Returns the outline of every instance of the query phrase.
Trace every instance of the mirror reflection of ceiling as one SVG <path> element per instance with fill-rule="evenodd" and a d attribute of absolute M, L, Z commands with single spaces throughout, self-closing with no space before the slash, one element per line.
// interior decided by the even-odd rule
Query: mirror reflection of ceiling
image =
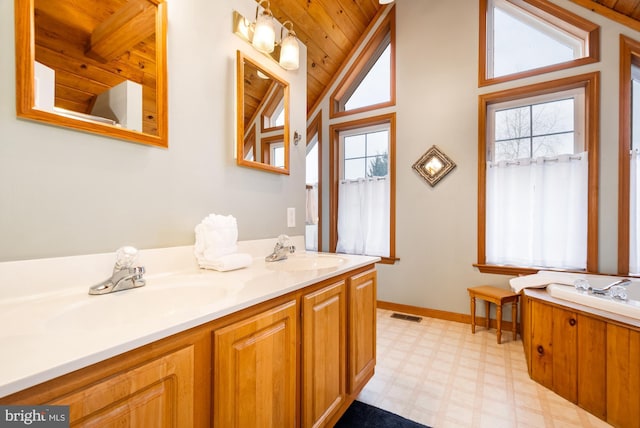
<path fill-rule="evenodd" d="M 156 106 L 156 60 L 155 44 L 156 5 L 150 0 L 34 0 L 35 16 L 35 60 L 55 71 L 55 107 L 90 115 L 99 94 L 128 80 L 142 85 L 142 97 L 143 115 L 142 132 L 158 136 Z"/>
<path fill-rule="evenodd" d="M 244 124 L 245 130 L 249 129 L 258 109 L 267 99 L 267 94 L 271 92 L 271 88 L 275 85 L 281 86 L 264 70 L 260 70 L 252 63 L 245 60 L 244 67 Z"/>

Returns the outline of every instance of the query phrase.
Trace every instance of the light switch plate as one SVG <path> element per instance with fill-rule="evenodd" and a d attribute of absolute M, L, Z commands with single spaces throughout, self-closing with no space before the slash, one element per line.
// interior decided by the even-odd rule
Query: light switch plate
<path fill-rule="evenodd" d="M 287 226 L 291 228 L 295 227 L 295 222 L 296 224 L 295 217 L 295 209 L 294 207 L 291 207 L 287 208 Z"/>

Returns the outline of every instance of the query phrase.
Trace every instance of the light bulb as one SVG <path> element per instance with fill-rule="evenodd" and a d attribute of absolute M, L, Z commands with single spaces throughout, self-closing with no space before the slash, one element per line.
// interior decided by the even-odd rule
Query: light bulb
<path fill-rule="evenodd" d="M 295 36 L 295 33 L 289 32 L 287 36 L 281 41 L 281 49 L 280 54 L 279 63 L 281 67 L 287 70 L 297 70 L 299 67 L 299 47 L 297 39 Z"/>
<path fill-rule="evenodd" d="M 273 20 L 273 16 L 265 11 L 257 18 L 255 26 L 252 44 L 256 49 L 267 54 L 273 52 L 275 43 L 275 32 Z"/>

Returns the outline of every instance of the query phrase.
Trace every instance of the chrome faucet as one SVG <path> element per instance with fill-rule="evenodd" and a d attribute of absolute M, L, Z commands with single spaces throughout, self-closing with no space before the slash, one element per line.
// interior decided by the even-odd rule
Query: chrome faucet
<path fill-rule="evenodd" d="M 295 247 L 290 240 L 289 236 L 285 235 L 280 235 L 272 253 L 264 258 L 266 262 L 272 262 L 286 259 L 288 255 L 295 252 Z"/>
<path fill-rule="evenodd" d="M 589 291 L 594 294 L 602 295 L 606 295 L 609 290 L 613 287 L 616 287 L 627 286 L 631 283 L 631 279 L 622 279 L 617 281 L 616 281 L 609 284 L 601 288 L 597 288 L 589 287 L 588 290 Z"/>
<path fill-rule="evenodd" d="M 109 279 L 90 287 L 89 295 L 98 295 L 107 294 L 115 292 L 144 286 L 146 282 L 143 276 L 146 269 L 142 266 L 133 266 L 137 259 L 137 250 L 133 247 L 126 246 L 117 250 L 116 255 L 116 260 L 112 275 Z"/>

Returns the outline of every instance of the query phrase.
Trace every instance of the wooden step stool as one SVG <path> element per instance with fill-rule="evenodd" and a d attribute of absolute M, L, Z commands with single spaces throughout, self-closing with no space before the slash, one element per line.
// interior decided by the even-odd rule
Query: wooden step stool
<path fill-rule="evenodd" d="M 468 288 L 470 298 L 471 310 L 471 324 L 472 334 L 475 334 L 476 318 L 475 314 L 476 304 L 475 299 L 479 298 L 485 301 L 486 313 L 486 319 L 485 326 L 489 330 L 490 320 L 490 303 L 496 304 L 497 332 L 497 344 L 501 343 L 502 308 L 504 304 L 511 303 L 512 307 L 512 326 L 513 340 L 517 339 L 517 310 L 519 295 L 509 290 L 487 285 L 472 287 Z"/>

